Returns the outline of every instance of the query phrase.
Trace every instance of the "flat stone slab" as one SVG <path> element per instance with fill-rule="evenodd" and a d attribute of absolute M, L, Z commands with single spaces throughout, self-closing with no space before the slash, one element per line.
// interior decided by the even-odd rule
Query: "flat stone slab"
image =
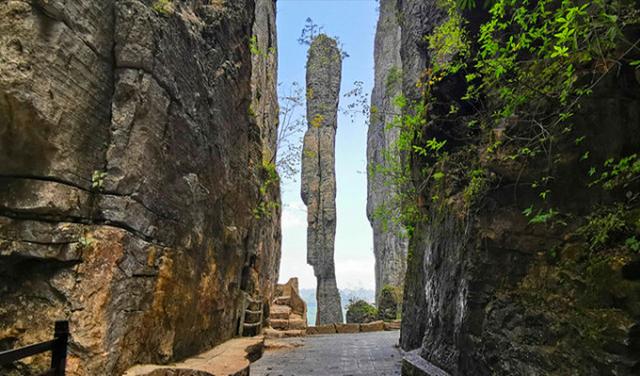
<path fill-rule="evenodd" d="M 307 328 L 307 333 L 310 334 L 316 335 L 317 334 L 335 334 L 336 332 L 336 328 L 334 324 L 324 324 L 326 325 L 321 325 L 311 326 Z"/>
<path fill-rule="evenodd" d="M 385 330 L 385 325 L 383 321 L 373 321 L 375 322 L 360 324 L 360 331 L 363 332 L 370 332 L 381 331 Z"/>
<path fill-rule="evenodd" d="M 410 352 L 405 353 L 402 363 L 402 376 L 450 376 L 449 374 L 421 357 L 418 353 L 419 350 L 415 350 Z"/>
<path fill-rule="evenodd" d="M 273 305 L 270 309 L 270 318 L 273 319 L 288 319 L 291 314 L 292 310 L 292 308 L 288 306 L 282 305 Z"/>
<path fill-rule="evenodd" d="M 400 330 L 401 328 L 401 323 L 398 319 L 397 321 L 388 322 L 384 322 L 384 329 L 387 330 Z"/>
<path fill-rule="evenodd" d="M 204 353 L 179 363 L 167 365 L 142 365 L 136 366 L 128 370 L 123 376 L 239 376 L 249 376 L 249 371 L 250 363 L 258 359 L 262 356 L 264 349 L 264 336 L 257 336 L 255 337 L 245 337 L 230 340 Z"/>
<path fill-rule="evenodd" d="M 399 339 L 399 332 L 395 331 L 389 332 L 380 332 L 345 334 L 318 335 L 296 339 L 280 339 L 279 342 L 294 341 L 303 342 L 304 346 L 293 349 L 285 349 L 274 351 L 267 351 L 261 359 L 251 365 L 251 376 L 396 376 L 400 375 L 401 368 L 402 354 L 396 346 Z"/>
<path fill-rule="evenodd" d="M 360 330 L 360 325 L 358 324 L 335 324 L 336 332 L 339 333 L 358 333 Z"/>

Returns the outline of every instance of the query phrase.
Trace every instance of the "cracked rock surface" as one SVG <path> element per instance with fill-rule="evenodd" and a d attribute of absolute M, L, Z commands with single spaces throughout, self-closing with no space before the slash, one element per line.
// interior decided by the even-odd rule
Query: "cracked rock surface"
<path fill-rule="evenodd" d="M 613 192 L 591 185 L 587 168 L 637 152 L 640 141 L 640 81 L 633 69 L 626 68 L 604 75 L 591 96 L 583 98 L 572 120 L 573 133 L 553 141 L 553 169 L 548 169 L 543 156 L 515 163 L 487 156 L 491 129 L 468 134 L 468 121 L 464 116 L 448 115 L 450 103 L 463 103 L 468 84 L 464 76 L 449 75 L 429 88 L 422 138 L 447 141 L 446 162 L 437 166 L 445 174 L 447 182 L 424 182 L 423 169 L 435 163 L 427 159 L 412 158 L 409 165 L 416 188 L 420 187 L 417 199 L 420 215 L 411 237 L 404 293 L 400 346 L 419 361 L 403 374 L 440 374 L 436 367 L 453 376 L 470 375 L 549 375 L 553 374 L 600 375 L 637 375 L 640 369 L 640 305 L 640 284 L 637 278 L 623 272 L 637 262 L 638 256 L 613 244 L 595 252 L 579 229 L 592 218 L 596 208 L 626 201 L 631 188 Z M 438 0 L 404 0 L 397 3 L 397 12 L 402 15 L 400 52 L 403 69 L 403 93 L 408 103 L 423 99 L 419 85 L 435 56 L 426 38 L 449 18 Z M 571 219 L 571 223 L 559 226 L 537 225 L 523 215 L 522 208 L 533 203 L 539 206 L 539 193 L 529 183 L 548 175 L 552 182 L 547 188 L 554 195 L 544 203 Z M 471 165 L 487 172 L 487 191 L 476 196 L 472 211 L 468 210 L 469 200 L 464 198 L 466 184 L 459 184 L 458 177 L 467 175 Z M 463 14 L 471 40 L 476 40 L 485 16 L 480 7 Z M 581 161 L 581 151 L 575 148 L 575 135 L 585 135 L 584 150 L 590 150 L 588 165 Z M 518 120 L 504 132 L 514 136 L 516 128 L 529 126 Z M 434 203 L 432 197 L 447 191 L 444 201 Z M 635 222 L 639 216 L 635 207 L 628 215 Z M 547 111 L 554 102 L 542 102 L 541 108 Z M 497 109 L 496 104 L 486 104 L 489 114 Z M 633 41 L 640 36 L 634 28 Z"/>
<path fill-rule="evenodd" d="M 334 257 L 336 222 L 335 138 L 337 126 L 337 111 L 341 78 L 342 61 L 340 51 L 335 40 L 321 34 L 313 40 L 308 53 L 306 80 L 307 94 L 307 116 L 309 127 L 304 137 L 302 161 L 302 178 L 301 197 L 307 208 L 308 217 L 307 244 L 307 263 L 313 266 L 317 282 L 317 312 L 316 325 L 343 322 L 340 296 L 336 283 Z"/>
<path fill-rule="evenodd" d="M 275 4 L 269 0 L 244 0 L 209 3 L 197 0 L 175 2 L 167 9 L 156 9 L 152 1 L 110 0 L 94 2 L 75 0 L 5 1 L 0 3 L 0 346 L 4 349 L 49 339 L 54 320 L 69 319 L 72 333 L 68 373 L 72 375 L 116 375 L 136 363 L 164 363 L 198 353 L 234 336 L 243 290 L 270 303 L 278 273 L 280 234 L 277 204 L 257 219 L 253 212 L 262 201 L 280 202 L 277 183 L 260 190 L 267 177 L 263 164 L 274 152 L 277 115 L 275 64 Z M 248 45 L 253 34 L 260 49 L 271 52 L 252 57 Z M 43 363 L 36 357 L 35 368 Z"/>
<path fill-rule="evenodd" d="M 371 100 L 371 116 L 367 138 L 368 187 L 367 206 L 367 215 L 373 230 L 374 242 L 376 300 L 378 304 L 383 286 L 403 287 L 405 274 L 408 242 L 407 234 L 399 220 L 399 197 L 401 187 L 396 186 L 387 171 L 392 171 L 400 162 L 400 156 L 397 145 L 400 129 L 390 125 L 401 111 L 394 103 L 394 99 L 402 93 L 402 63 L 400 55 L 401 35 L 395 1 L 383 0 L 380 4 L 380 9 L 376 35 L 374 55 L 375 63 L 375 82 Z"/>

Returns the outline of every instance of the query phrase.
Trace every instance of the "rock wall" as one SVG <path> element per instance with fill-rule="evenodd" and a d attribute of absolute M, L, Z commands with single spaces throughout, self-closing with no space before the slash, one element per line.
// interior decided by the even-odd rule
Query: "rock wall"
<path fill-rule="evenodd" d="M 343 323 L 340 295 L 336 284 L 334 258 L 336 219 L 335 138 L 337 126 L 337 111 L 341 79 L 342 59 L 336 41 L 324 35 L 320 35 L 313 40 L 308 52 L 306 81 L 307 93 L 307 117 L 309 125 L 303 141 L 301 197 L 307 207 L 308 217 L 307 248 L 307 263 L 313 266 L 317 282 L 317 313 L 316 324 Z"/>
<path fill-rule="evenodd" d="M 400 163 L 400 156 L 397 150 L 399 128 L 390 126 L 401 110 L 394 104 L 394 99 L 402 93 L 402 63 L 400 55 L 401 35 L 395 0 L 382 0 L 380 4 L 374 51 L 375 71 L 375 81 L 371 99 L 371 115 L 367 138 L 368 187 L 367 206 L 367 215 L 373 229 L 374 241 L 376 302 L 379 302 L 381 292 L 384 286 L 403 287 L 405 274 L 408 240 L 406 232 L 400 222 L 398 205 L 400 189 L 386 173 Z"/>
<path fill-rule="evenodd" d="M 610 73 L 602 79 L 576 115 L 572 133 L 555 139 L 552 178 L 548 204 L 571 219 L 553 225 L 533 224 L 522 214 L 528 205 L 541 200 L 533 185 L 545 175 L 546 160 L 534 159 L 528 163 L 509 162 L 488 156 L 484 150 L 502 134 L 490 130 L 470 131 L 466 123 L 447 118 L 451 103 L 459 103 L 466 90 L 464 77 L 447 77 L 434 86 L 423 131 L 426 139 L 447 140 L 447 159 L 438 166 L 446 173 L 442 181 L 425 183 L 419 172 L 437 162 L 413 156 L 410 161 L 414 181 L 424 184 L 416 200 L 423 216 L 410 239 L 402 322 L 401 345 L 404 350 L 416 350 L 419 356 L 451 375 L 614 375 L 634 375 L 640 371 L 640 274 L 637 270 L 640 259 L 618 242 L 598 251 L 592 250 L 580 229 L 593 218 L 596 208 L 627 202 L 639 188 L 632 185 L 623 190 L 607 190 L 589 186 L 589 165 L 601 166 L 609 158 L 617 159 L 637 152 L 640 144 L 640 81 L 636 70 L 624 64 L 617 73 Z M 431 52 L 424 37 L 446 20 L 447 14 L 435 0 L 404 0 L 396 4 L 401 18 L 402 38 L 403 92 L 409 101 L 422 99 L 417 84 L 430 66 Z M 478 169 L 486 172 L 486 189 L 471 205 L 464 193 L 469 183 L 468 171 Z M 640 233 L 637 204 L 632 199 L 623 219 L 636 234 Z M 479 8 L 465 13 L 472 34 L 484 15 Z M 584 144 L 576 148 L 576 135 L 585 135 Z M 584 150 L 590 150 L 589 163 L 584 163 Z M 405 369 L 405 374 L 423 374 L 414 369 Z M 627 38 L 638 40 L 637 30 Z"/>
<path fill-rule="evenodd" d="M 243 289 L 269 303 L 277 280 L 280 236 L 277 204 L 255 215 L 262 202 L 279 202 L 277 182 L 270 178 L 268 162 L 274 157 L 277 116 L 275 62 L 275 4 L 269 0 L 216 1 L 159 1 L 115 0 L 99 1 L 5 1 L 0 4 L 0 343 L 3 350 L 50 338 L 53 320 L 70 319 L 71 333 L 69 375 L 116 375 L 135 363 L 164 363 L 196 354 L 236 334 Z M 249 45 L 253 42 L 266 53 L 252 56 Z"/>

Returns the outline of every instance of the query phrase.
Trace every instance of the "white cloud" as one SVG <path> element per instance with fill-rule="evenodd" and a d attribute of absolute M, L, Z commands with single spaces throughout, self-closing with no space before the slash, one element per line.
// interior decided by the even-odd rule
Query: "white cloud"
<path fill-rule="evenodd" d="M 373 255 L 356 258 L 347 259 L 337 258 L 335 262 L 336 268 L 336 275 L 337 283 L 340 289 L 359 289 L 357 288 L 371 289 L 375 289 L 375 274 L 374 270 L 375 260 Z"/>
<path fill-rule="evenodd" d="M 290 230 L 297 230 L 306 229 L 307 224 L 306 217 L 306 207 L 301 203 L 297 203 L 293 203 L 284 205 L 282 213 L 282 229 L 285 234 Z"/>

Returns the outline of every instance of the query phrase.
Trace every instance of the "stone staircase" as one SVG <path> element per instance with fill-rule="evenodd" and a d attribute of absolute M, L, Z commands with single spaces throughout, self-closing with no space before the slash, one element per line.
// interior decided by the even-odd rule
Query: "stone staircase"
<path fill-rule="evenodd" d="M 301 313 L 297 313 L 293 310 L 290 296 L 282 296 L 275 299 L 270 309 L 270 324 L 273 329 L 282 330 L 302 330 L 306 329 L 307 325 L 306 317 L 303 317 Z M 303 313 L 306 314 L 306 309 Z"/>
<path fill-rule="evenodd" d="M 305 334 L 307 326 L 306 313 L 306 304 L 299 295 L 298 291 L 298 282 L 296 278 L 292 278 L 285 285 L 278 285 L 277 290 L 277 296 L 273 301 L 270 307 L 270 316 L 269 321 L 271 329 L 266 330 L 265 334 L 272 337 L 295 336 L 300 336 Z"/>

